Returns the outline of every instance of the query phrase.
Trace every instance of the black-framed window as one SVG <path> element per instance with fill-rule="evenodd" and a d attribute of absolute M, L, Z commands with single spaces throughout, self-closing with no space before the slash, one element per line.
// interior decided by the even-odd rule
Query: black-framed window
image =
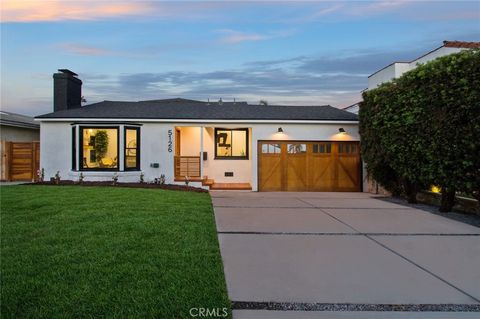
<path fill-rule="evenodd" d="M 140 170 L 140 129 L 137 127 L 125 127 L 124 136 L 125 138 L 124 143 L 125 147 L 125 151 L 124 155 L 125 157 L 124 166 L 125 164 L 124 170 Z"/>
<path fill-rule="evenodd" d="M 117 127 L 81 126 L 79 130 L 80 159 L 79 164 L 80 170 L 89 170 L 106 171 L 110 170 L 117 171 L 119 170 L 119 128 Z"/>
<path fill-rule="evenodd" d="M 76 165 L 76 161 L 77 157 L 76 152 L 76 145 L 77 141 L 76 136 L 76 128 L 74 125 L 72 128 L 72 140 L 71 138 L 72 144 L 72 170 L 77 170 Z"/>
<path fill-rule="evenodd" d="M 215 159 L 249 159 L 249 147 L 248 130 L 247 128 L 237 129 L 231 129 L 215 128 Z"/>

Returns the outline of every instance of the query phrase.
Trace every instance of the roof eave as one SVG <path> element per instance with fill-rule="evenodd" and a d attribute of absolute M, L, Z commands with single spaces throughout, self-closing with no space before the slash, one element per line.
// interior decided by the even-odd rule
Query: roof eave
<path fill-rule="evenodd" d="M 169 123 L 248 123 L 257 124 L 266 123 L 264 124 L 273 123 L 277 123 L 306 124 L 310 123 L 315 124 L 355 124 L 359 122 L 358 119 L 316 119 L 312 120 L 298 119 L 158 119 L 126 118 L 36 118 L 37 121 L 44 122 L 121 122 L 125 121 L 132 122 Z"/>

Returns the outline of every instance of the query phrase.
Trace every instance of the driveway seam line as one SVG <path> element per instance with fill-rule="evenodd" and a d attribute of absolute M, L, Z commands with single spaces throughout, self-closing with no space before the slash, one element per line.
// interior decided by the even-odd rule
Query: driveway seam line
<path fill-rule="evenodd" d="M 407 261 L 426 272 L 445 283 L 455 289 L 471 298 L 476 301 L 480 303 L 480 299 L 477 298 L 458 287 L 437 275 L 431 271 L 424 267 L 418 264 L 406 257 L 390 248 L 382 243 L 371 237 L 367 235 L 365 237 L 376 243 L 386 249 L 398 256 Z"/>
<path fill-rule="evenodd" d="M 327 303 L 305 302 L 268 302 L 246 301 L 232 301 L 232 310 L 262 310 L 285 311 L 313 311 L 358 312 L 368 311 L 385 312 L 480 312 L 480 304 L 373 304 L 351 303 Z"/>
<path fill-rule="evenodd" d="M 480 299 L 477 298 L 458 287 L 447 281 L 426 268 L 418 264 L 412 260 L 406 257 L 385 245 L 368 235 L 363 235 L 368 239 L 387 250 L 403 259 L 408 262 L 427 273 L 441 281 L 460 292 L 476 301 L 476 302 L 480 303 Z M 323 209 L 311 204 L 312 206 L 317 208 L 329 216 L 340 222 L 355 231 L 361 234 L 361 232 L 356 229 L 352 226 L 347 223 L 342 221 L 329 213 L 323 210 Z M 309 203 L 301 200 L 301 199 L 296 198 L 302 202 Z"/>

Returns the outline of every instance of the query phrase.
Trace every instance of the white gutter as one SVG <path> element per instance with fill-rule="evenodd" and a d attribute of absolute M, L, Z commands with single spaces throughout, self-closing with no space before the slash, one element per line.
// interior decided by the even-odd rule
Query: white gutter
<path fill-rule="evenodd" d="M 140 122 L 163 123 L 271 123 L 302 124 L 358 124 L 359 121 L 331 120 L 209 120 L 187 119 L 143 119 L 121 118 L 112 119 L 112 118 L 105 119 L 99 118 L 36 118 L 35 121 L 48 122 Z"/>

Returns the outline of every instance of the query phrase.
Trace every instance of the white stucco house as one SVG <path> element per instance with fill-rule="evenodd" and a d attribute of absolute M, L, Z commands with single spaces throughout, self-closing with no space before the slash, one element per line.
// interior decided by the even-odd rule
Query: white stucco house
<path fill-rule="evenodd" d="M 393 62 L 368 76 L 368 87 L 363 91 L 374 89 L 383 83 L 388 82 L 403 75 L 404 73 L 414 69 L 420 64 L 423 64 L 440 57 L 455 53 L 468 49 L 476 49 L 480 48 L 480 42 L 449 41 L 444 41 L 442 45 L 426 53 L 425 54 L 410 61 L 404 62 Z M 343 110 L 356 114 L 359 112 L 359 102 L 343 108 Z"/>
<path fill-rule="evenodd" d="M 442 46 L 438 47 L 411 61 L 407 62 L 394 62 L 375 72 L 368 77 L 368 90 L 374 89 L 383 83 L 388 82 L 395 78 L 399 77 L 405 73 L 416 68 L 420 64 L 424 64 L 434 59 L 454 53 L 457 53 L 463 50 L 469 49 L 480 48 L 480 42 L 449 41 L 444 41 Z"/>
<path fill-rule="evenodd" d="M 81 81 L 74 72 L 63 69 L 54 74 L 54 112 L 36 117 L 40 124 L 41 156 L 40 167 L 44 168 L 46 178 L 53 177 L 58 170 L 62 179 L 78 180 L 80 173 L 88 180 L 111 180 L 113 174 L 118 174 L 120 182 L 138 182 L 141 174 L 147 182 L 164 175 L 167 183 L 184 183 L 187 177 L 192 186 L 216 189 L 250 189 L 254 191 L 362 191 L 362 175 L 359 144 L 358 120 L 356 115 L 327 105 L 311 106 L 253 105 L 245 102 L 210 102 L 182 99 L 168 99 L 131 102 L 119 101 L 107 101 L 81 106 Z"/>

